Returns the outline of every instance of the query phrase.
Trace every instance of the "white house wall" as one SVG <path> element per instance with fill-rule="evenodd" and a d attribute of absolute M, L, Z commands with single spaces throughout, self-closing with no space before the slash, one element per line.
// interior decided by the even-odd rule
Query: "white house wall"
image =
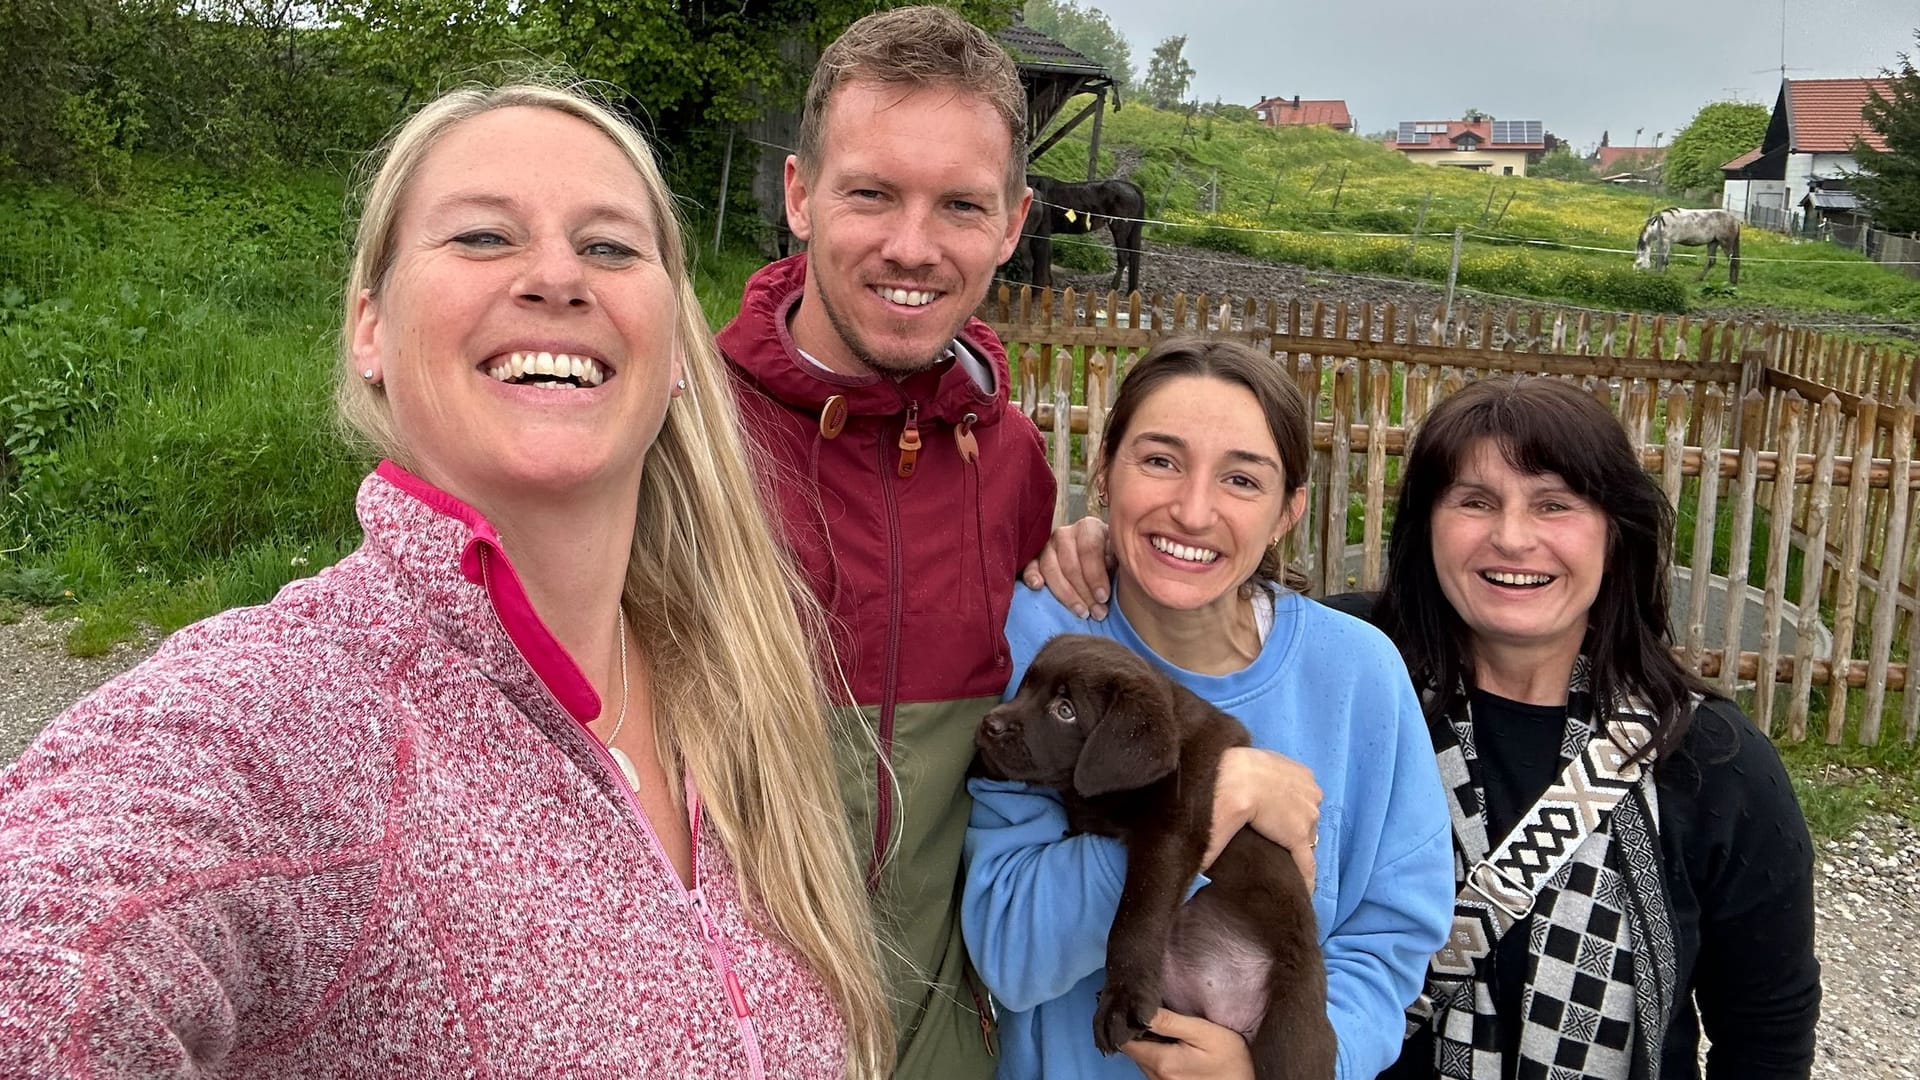
<path fill-rule="evenodd" d="M 1721 207 L 1738 215 L 1745 215 L 1748 203 L 1748 189 L 1751 181 L 1743 180 L 1724 180 Z"/>

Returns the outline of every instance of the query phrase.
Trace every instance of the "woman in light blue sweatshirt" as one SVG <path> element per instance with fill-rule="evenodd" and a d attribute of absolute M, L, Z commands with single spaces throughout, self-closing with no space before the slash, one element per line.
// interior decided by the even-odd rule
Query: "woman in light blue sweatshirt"
<path fill-rule="evenodd" d="M 1310 442 L 1305 400 L 1273 359 L 1236 343 L 1167 340 L 1134 365 L 1123 384 L 1093 471 L 1096 502 L 1109 506 L 1108 539 L 1116 561 L 1113 611 L 1104 621 L 1078 616 L 1045 592 L 1017 593 L 1006 625 L 1015 663 L 1009 695 L 1043 642 L 1059 632 L 1091 633 L 1120 641 L 1250 728 L 1254 748 L 1229 750 L 1216 800 L 1215 847 L 1244 822 L 1318 866 L 1311 895 L 1328 975 L 1329 1018 L 1338 1040 L 1337 1080 L 1369 1080 L 1397 1057 L 1404 1029 L 1403 1015 L 1451 921 L 1453 888 L 1448 817 L 1422 713 L 1398 654 L 1378 630 L 1282 587 L 1279 542 L 1303 511 Z M 1125 849 L 1111 837 L 1066 836 L 1066 812 L 1054 792 L 1017 783 L 975 779 L 961 920 L 971 956 L 999 1005 L 1002 1077 L 1251 1076 L 1250 1058 L 1237 1032 L 1163 1012 L 1154 1029 L 1180 1041 L 1128 1043 L 1123 1057 L 1103 1058 L 1092 1042 L 1092 1017 L 1104 974 L 1107 938 L 1125 876 Z M 1318 837 L 1304 842 L 1287 828 L 1318 784 Z"/>

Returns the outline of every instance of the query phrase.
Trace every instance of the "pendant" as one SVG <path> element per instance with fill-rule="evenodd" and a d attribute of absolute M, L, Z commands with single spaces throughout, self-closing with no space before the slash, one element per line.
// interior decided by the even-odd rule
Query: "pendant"
<path fill-rule="evenodd" d="M 608 745 L 607 750 L 620 770 L 625 781 L 632 791 L 637 792 L 640 786 L 640 782 L 637 771 L 628 756 L 620 749 Z"/>

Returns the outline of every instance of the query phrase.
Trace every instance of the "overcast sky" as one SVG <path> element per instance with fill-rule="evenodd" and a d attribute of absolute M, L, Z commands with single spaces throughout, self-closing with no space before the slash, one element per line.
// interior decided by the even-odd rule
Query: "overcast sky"
<path fill-rule="evenodd" d="M 1400 121 L 1457 118 L 1470 107 L 1504 119 L 1535 119 L 1583 152 L 1610 129 L 1612 145 L 1632 145 L 1638 128 L 1642 145 L 1666 144 L 1708 101 L 1738 99 L 1772 105 L 1777 97 L 1781 56 L 1782 0 L 1338 0 L 1321 3 L 1287 3 L 1280 0 L 1080 0 L 1105 12 L 1130 43 L 1137 75 L 1144 75 L 1153 47 L 1168 35 L 1187 34 L 1186 58 L 1196 71 L 1190 97 L 1250 105 L 1265 96 L 1344 98 L 1363 133 L 1391 129 Z M 1913 35 L 1920 13 L 1916 0 L 1785 0 L 1786 58 L 1789 78 L 1873 76 L 1897 63 L 1896 52 L 1918 53 Z"/>

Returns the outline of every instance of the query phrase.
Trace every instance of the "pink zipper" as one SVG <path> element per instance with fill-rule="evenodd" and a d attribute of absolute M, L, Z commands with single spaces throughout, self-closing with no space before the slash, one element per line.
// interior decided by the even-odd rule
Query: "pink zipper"
<path fill-rule="evenodd" d="M 683 773 L 689 818 L 693 889 L 684 886 L 653 825 L 607 749 L 580 720 L 575 720 L 578 730 L 593 751 L 602 768 L 623 796 L 677 893 L 676 906 L 692 909 L 699 921 L 698 930 L 733 1011 L 754 1080 L 765 1080 L 766 1074 L 757 1032 L 753 1023 L 750 1006 L 728 956 L 717 925 L 701 888 L 699 849 L 700 804 L 690 773 Z M 480 545 L 479 558 L 482 581 L 497 620 L 500 616 L 489 573 L 491 545 Z M 542 679 L 537 680 L 554 705 L 566 709 Z M 506 634 L 510 644 L 527 659 L 510 632 Z"/>

